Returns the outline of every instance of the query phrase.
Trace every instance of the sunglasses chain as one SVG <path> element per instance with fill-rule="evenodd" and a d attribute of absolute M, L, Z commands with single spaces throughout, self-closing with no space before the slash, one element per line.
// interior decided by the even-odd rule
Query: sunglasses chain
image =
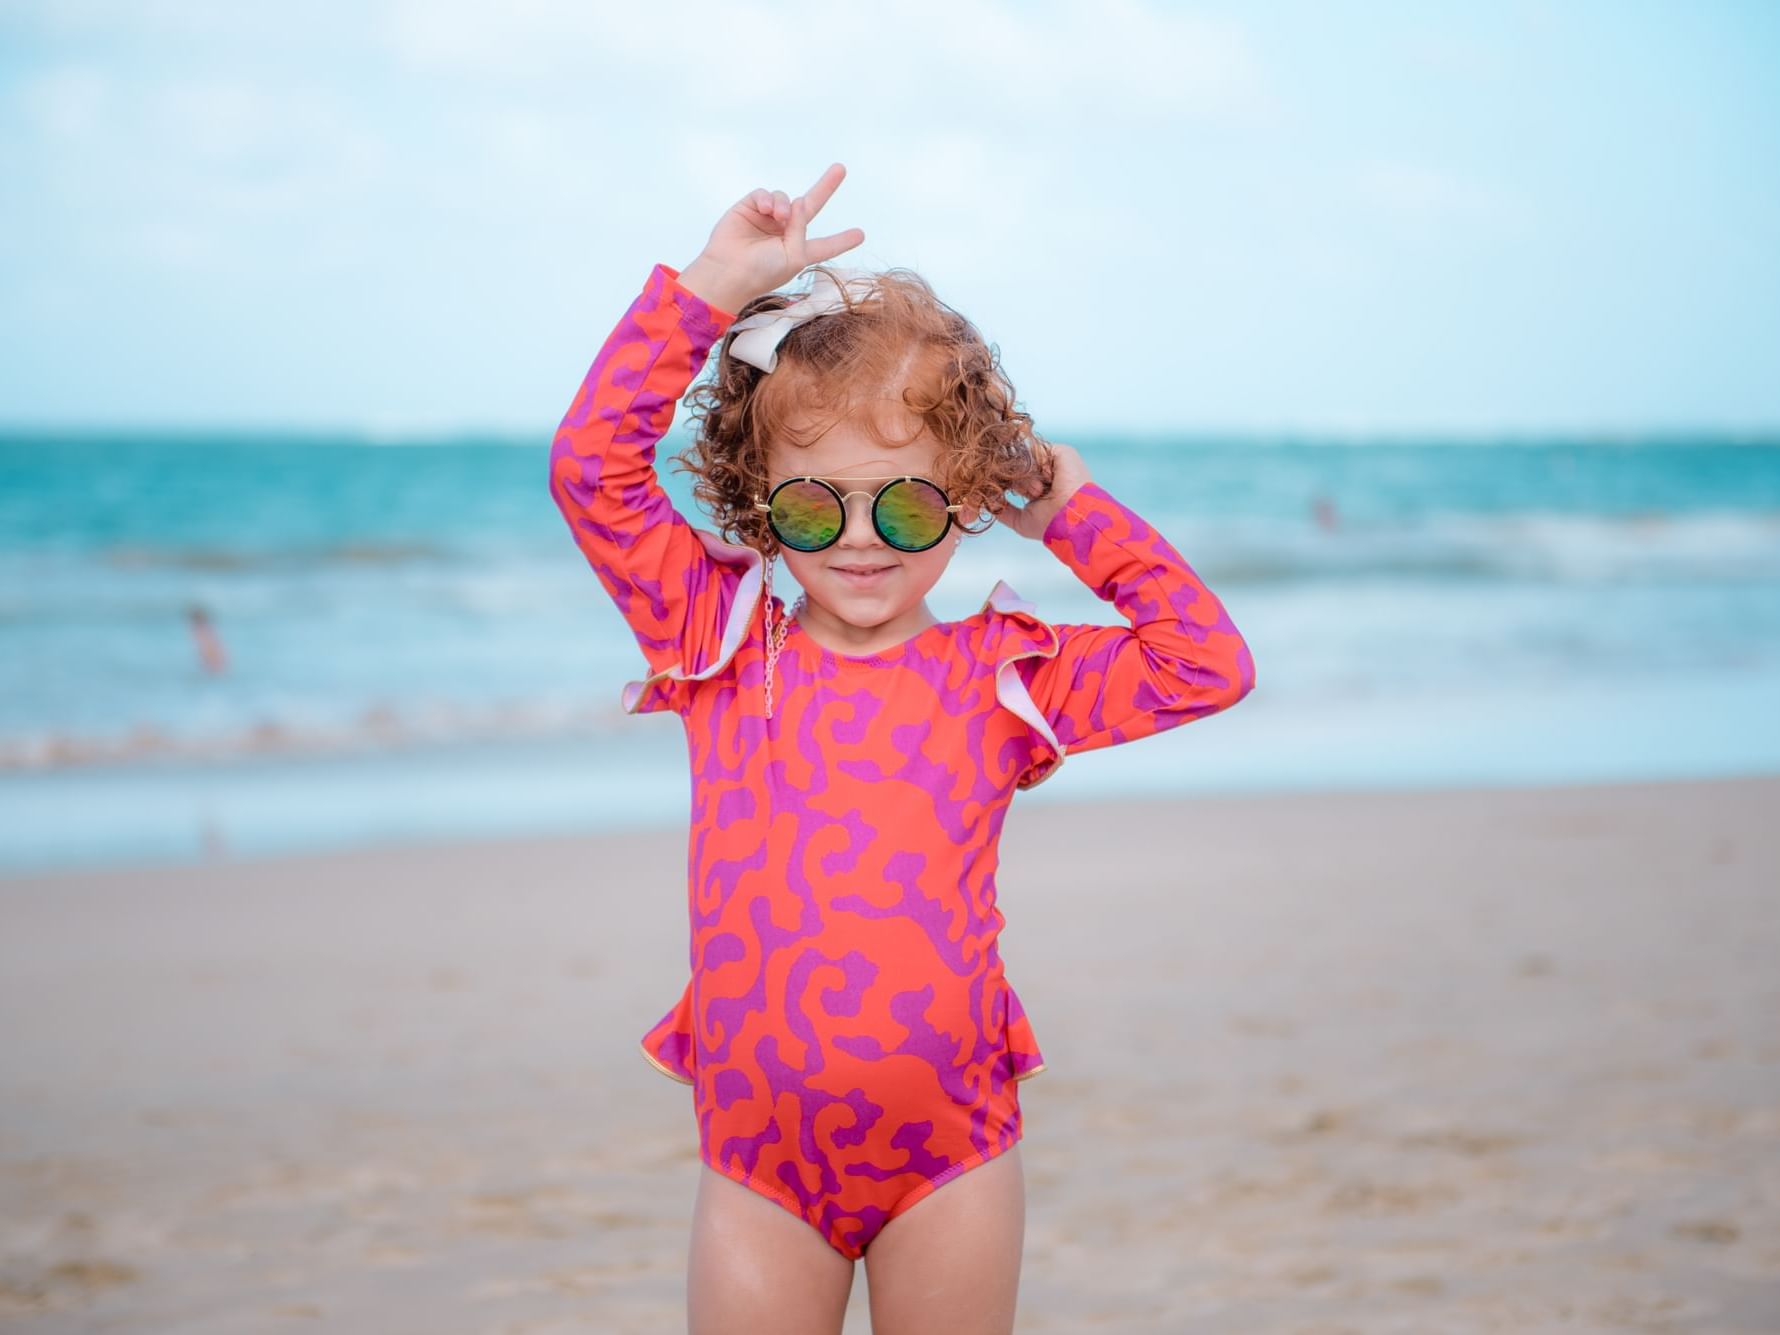
<path fill-rule="evenodd" d="M 766 653 L 765 686 L 766 718 L 773 718 L 773 699 L 776 662 L 789 629 L 789 621 L 795 619 L 805 604 L 807 596 L 801 593 L 792 608 L 774 624 L 772 581 L 775 557 L 769 553 L 764 559 L 764 609 Z"/>

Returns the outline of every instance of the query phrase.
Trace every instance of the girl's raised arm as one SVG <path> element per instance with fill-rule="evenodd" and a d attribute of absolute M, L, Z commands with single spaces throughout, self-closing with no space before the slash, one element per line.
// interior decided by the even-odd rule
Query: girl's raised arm
<path fill-rule="evenodd" d="M 1221 603 L 1174 547 L 1143 519 L 1092 480 L 1077 485 L 1041 531 L 1041 540 L 1101 598 L 1114 604 L 1128 625 L 1057 625 L 1058 651 L 1054 656 L 1025 658 L 1017 666 L 1034 702 L 1069 753 L 1141 738 L 1231 707 L 1254 687 L 1253 655 Z"/>
<path fill-rule="evenodd" d="M 553 439 L 550 455 L 550 491 L 583 554 L 634 633 L 653 675 L 679 667 L 691 674 L 712 650 L 746 567 L 741 563 L 719 563 L 660 486 L 654 468 L 655 447 L 672 422 L 675 406 L 736 314 L 712 305 L 680 284 L 676 269 L 657 263 L 636 298 L 602 345 Z"/>
<path fill-rule="evenodd" d="M 629 712 L 646 712 L 675 704 L 675 692 L 651 689 L 653 682 L 695 675 L 714 666 L 733 643 L 723 643 L 731 608 L 760 559 L 688 524 L 659 485 L 654 469 L 655 447 L 672 422 L 675 406 L 745 302 L 864 240 L 859 228 L 822 238 L 807 238 L 806 227 L 844 177 L 844 166 L 833 163 L 806 194 L 792 201 L 781 191 L 753 190 L 721 216 L 701 254 L 682 272 L 659 263 L 598 353 L 551 443 L 550 489 L 580 548 L 636 636 L 649 665 L 649 677 L 626 688 L 623 701 Z"/>

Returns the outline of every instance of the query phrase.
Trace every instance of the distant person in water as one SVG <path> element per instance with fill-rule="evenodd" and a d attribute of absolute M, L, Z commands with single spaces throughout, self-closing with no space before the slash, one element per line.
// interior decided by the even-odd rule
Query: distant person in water
<path fill-rule="evenodd" d="M 1322 530 L 1330 532 L 1336 531 L 1339 526 L 1339 516 L 1334 500 L 1326 494 L 1318 493 L 1313 502 L 1313 514 L 1316 522 Z"/>
<path fill-rule="evenodd" d="M 200 659 L 206 671 L 213 675 L 220 675 L 226 670 L 227 664 L 226 652 L 214 628 L 207 610 L 203 605 L 193 603 L 188 608 L 188 622 L 198 649 Z"/>

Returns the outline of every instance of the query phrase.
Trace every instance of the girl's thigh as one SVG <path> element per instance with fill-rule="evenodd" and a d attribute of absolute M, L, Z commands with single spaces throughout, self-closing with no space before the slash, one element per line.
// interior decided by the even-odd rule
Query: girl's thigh
<path fill-rule="evenodd" d="M 864 1251 L 873 1335 L 913 1335 L 942 1330 L 951 1335 L 1008 1335 L 1013 1329 L 1023 1245 L 1025 1207 L 1023 1170 L 1018 1145 L 954 1177 L 888 1223 Z"/>
<path fill-rule="evenodd" d="M 759 1331 L 787 1335 L 840 1335 L 856 1265 L 831 1247 L 813 1227 L 777 1203 L 701 1163 L 688 1262 L 688 1320 L 690 1335 L 758 1335 Z"/>

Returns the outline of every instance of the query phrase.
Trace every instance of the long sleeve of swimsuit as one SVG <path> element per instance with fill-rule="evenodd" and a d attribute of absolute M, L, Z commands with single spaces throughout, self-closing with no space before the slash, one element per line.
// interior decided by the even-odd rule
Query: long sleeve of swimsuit
<path fill-rule="evenodd" d="M 626 691 L 625 708 L 632 713 L 677 706 L 681 693 L 670 689 L 675 679 L 692 675 L 721 656 L 720 638 L 731 605 L 758 564 L 685 520 L 660 486 L 654 467 L 655 447 L 672 422 L 676 404 L 736 315 L 708 304 L 678 282 L 678 269 L 657 263 L 642 289 L 602 345 L 554 437 L 550 454 L 550 490 L 579 547 L 633 633 L 649 666 L 649 679 Z"/>
<path fill-rule="evenodd" d="M 1174 547 L 1154 528 L 1095 482 L 1080 484 L 1043 531 L 1042 540 L 1101 599 L 1113 603 L 1128 625 L 1057 624 L 1058 653 L 1025 659 L 1018 666 L 1033 701 L 1065 748 L 1072 753 L 1134 740 L 1228 708 L 1254 688 L 1255 672 L 1251 651 L 1221 603 Z"/>

